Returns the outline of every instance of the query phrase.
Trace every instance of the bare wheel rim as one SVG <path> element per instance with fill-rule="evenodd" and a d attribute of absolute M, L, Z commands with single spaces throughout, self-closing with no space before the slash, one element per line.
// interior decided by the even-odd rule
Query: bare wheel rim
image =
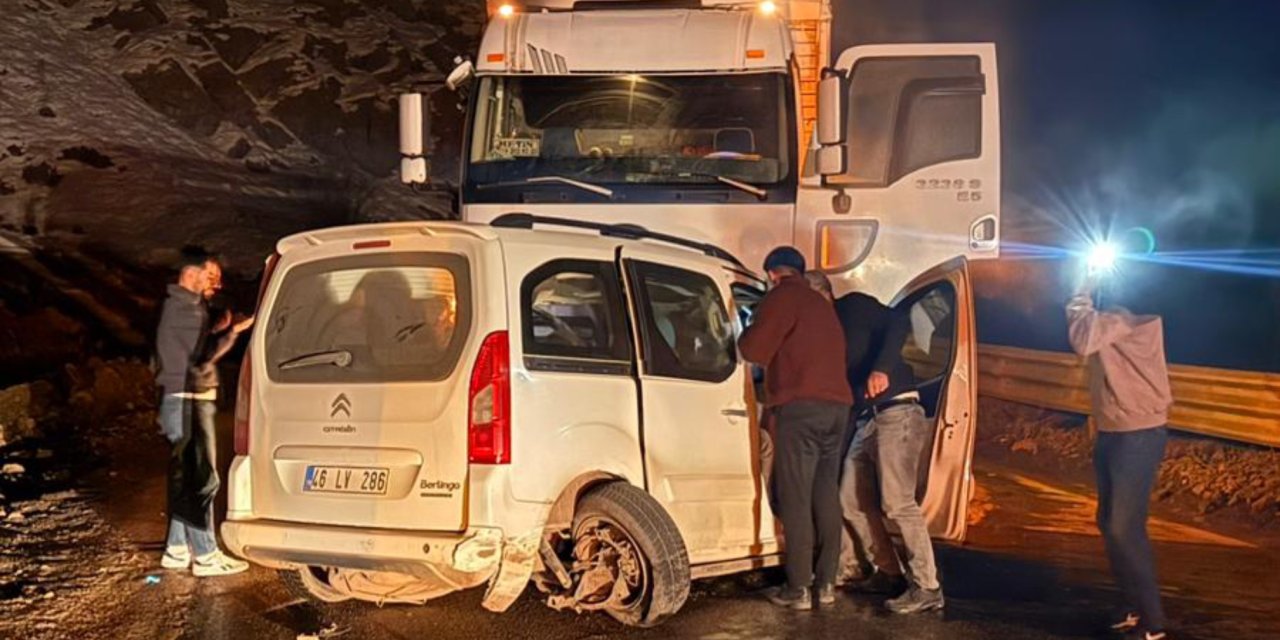
<path fill-rule="evenodd" d="M 616 521 L 606 516 L 594 515 L 583 519 L 574 530 L 574 569 L 581 575 L 578 581 L 576 599 L 582 608 L 592 610 L 634 611 L 641 608 L 649 592 L 651 571 L 648 562 L 635 539 Z"/>

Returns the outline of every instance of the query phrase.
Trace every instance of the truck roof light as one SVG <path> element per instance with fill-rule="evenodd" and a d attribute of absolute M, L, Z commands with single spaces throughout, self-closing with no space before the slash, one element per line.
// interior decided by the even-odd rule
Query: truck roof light
<path fill-rule="evenodd" d="M 773 15 L 777 9 L 777 5 L 772 0 L 765 0 L 759 4 L 759 11 L 764 15 Z"/>
<path fill-rule="evenodd" d="M 498 11 L 499 15 L 505 18 L 509 18 L 513 15 L 515 11 L 514 7 L 510 4 L 504 4 L 499 7 Z"/>
<path fill-rule="evenodd" d="M 765 50 L 761 49 L 750 49 L 746 51 L 746 57 L 749 59 L 763 59 L 765 56 Z"/>
<path fill-rule="evenodd" d="M 505 58 L 505 53 L 489 53 L 486 57 L 487 62 L 496 63 L 503 62 Z"/>

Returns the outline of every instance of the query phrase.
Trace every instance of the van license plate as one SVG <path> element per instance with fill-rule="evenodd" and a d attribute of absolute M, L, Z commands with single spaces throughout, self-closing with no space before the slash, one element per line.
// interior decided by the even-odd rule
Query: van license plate
<path fill-rule="evenodd" d="M 389 471 L 383 468 L 338 467 L 328 466 L 307 466 L 303 488 L 303 492 L 321 492 L 378 495 L 385 495 L 387 491 Z"/>

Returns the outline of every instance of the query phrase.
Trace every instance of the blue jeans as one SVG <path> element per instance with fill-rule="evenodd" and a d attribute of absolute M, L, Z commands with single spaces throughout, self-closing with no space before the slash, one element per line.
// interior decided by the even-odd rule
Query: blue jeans
<path fill-rule="evenodd" d="M 934 590 L 940 588 L 934 550 L 923 512 L 916 498 L 919 486 L 919 470 L 922 457 L 933 439 L 933 427 L 919 404 L 907 404 L 887 409 L 859 423 L 849 450 L 841 479 L 840 496 L 844 516 L 875 569 L 888 575 L 902 575 L 902 566 L 885 525 L 886 518 L 896 524 L 902 536 L 905 559 L 912 581 L 922 589 Z"/>
<path fill-rule="evenodd" d="M 213 502 L 220 484 L 216 470 L 216 447 L 215 402 L 206 400 L 193 400 L 167 394 L 162 400 L 158 417 L 161 430 L 172 445 L 168 474 L 169 527 L 167 541 L 168 547 L 189 547 L 196 556 L 202 556 L 217 550 L 214 529 Z"/>
<path fill-rule="evenodd" d="M 1165 624 L 1153 554 L 1147 530 L 1149 501 L 1168 437 L 1166 428 L 1159 427 L 1129 432 L 1099 432 L 1095 449 L 1094 460 L 1099 496 L 1097 519 L 1113 574 L 1130 610 L 1138 614 L 1145 629 L 1162 630 Z"/>
<path fill-rule="evenodd" d="M 211 527 L 197 527 L 186 523 L 176 517 L 170 516 L 166 545 L 168 549 L 184 548 L 189 549 L 195 557 L 205 556 L 217 550 L 217 543 Z M 213 514 L 209 515 L 211 523 Z"/>

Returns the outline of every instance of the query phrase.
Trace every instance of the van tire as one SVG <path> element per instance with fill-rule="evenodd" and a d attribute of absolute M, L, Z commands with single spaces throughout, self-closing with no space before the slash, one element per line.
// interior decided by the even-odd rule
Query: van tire
<path fill-rule="evenodd" d="M 625 625 L 639 627 L 654 627 L 679 611 L 689 596 L 691 575 L 687 549 L 674 522 L 662 507 L 646 492 L 625 482 L 610 482 L 589 490 L 580 500 L 575 511 L 573 531 L 577 535 L 583 523 L 603 519 L 616 524 L 635 542 L 648 566 L 648 588 L 637 606 L 625 609 L 605 608 L 607 614 Z"/>
<path fill-rule="evenodd" d="M 308 566 L 297 569 L 281 569 L 277 572 L 287 592 L 294 597 L 306 601 L 311 604 L 322 607 L 344 601 L 351 598 L 329 588 L 316 573 L 322 567 L 312 567 Z M 309 575 L 303 576 L 306 571 Z"/>

